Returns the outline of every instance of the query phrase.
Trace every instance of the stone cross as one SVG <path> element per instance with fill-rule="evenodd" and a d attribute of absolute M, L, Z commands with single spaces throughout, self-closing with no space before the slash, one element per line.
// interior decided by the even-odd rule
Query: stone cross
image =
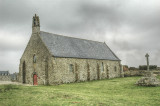
<path fill-rule="evenodd" d="M 145 56 L 147 61 L 147 69 L 149 72 L 149 57 L 148 52 Z"/>

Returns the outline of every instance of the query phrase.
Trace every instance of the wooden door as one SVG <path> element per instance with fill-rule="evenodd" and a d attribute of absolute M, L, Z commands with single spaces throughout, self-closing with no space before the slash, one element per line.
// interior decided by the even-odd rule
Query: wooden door
<path fill-rule="evenodd" d="M 33 83 L 34 85 L 38 85 L 37 80 L 37 76 L 38 75 L 34 74 L 33 79 Z"/>

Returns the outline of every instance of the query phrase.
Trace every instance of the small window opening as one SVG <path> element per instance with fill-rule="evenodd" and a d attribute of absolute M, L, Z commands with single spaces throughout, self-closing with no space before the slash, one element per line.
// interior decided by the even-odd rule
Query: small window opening
<path fill-rule="evenodd" d="M 36 57 L 34 53 L 33 59 L 33 63 L 36 63 Z"/>
<path fill-rule="evenodd" d="M 102 61 L 101 68 L 101 72 L 105 71 L 104 70 L 104 65 Z"/>
<path fill-rule="evenodd" d="M 115 73 L 117 71 L 117 67 L 115 65 L 114 69 L 115 67 Z"/>
<path fill-rule="evenodd" d="M 74 69 L 73 64 L 70 64 L 69 67 L 70 72 L 74 72 Z"/>

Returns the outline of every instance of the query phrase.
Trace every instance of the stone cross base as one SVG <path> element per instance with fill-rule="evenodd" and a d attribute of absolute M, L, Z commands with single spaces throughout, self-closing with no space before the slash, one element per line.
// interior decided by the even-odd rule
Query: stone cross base
<path fill-rule="evenodd" d="M 148 72 L 143 76 L 145 77 L 143 77 L 136 82 L 136 85 L 141 86 L 160 86 L 160 82 L 159 79 L 158 79 L 154 76 L 152 72 Z"/>
<path fill-rule="evenodd" d="M 149 71 L 147 72 L 145 72 L 144 77 L 154 77 L 153 72 Z"/>

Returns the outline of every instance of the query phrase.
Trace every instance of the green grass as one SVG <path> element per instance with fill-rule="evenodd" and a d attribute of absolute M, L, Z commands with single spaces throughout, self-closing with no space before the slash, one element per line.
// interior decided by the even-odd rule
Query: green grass
<path fill-rule="evenodd" d="M 65 105 L 78 106 L 86 106 L 90 105 L 97 106 L 146 106 L 160 106 L 160 87 L 143 87 L 134 85 L 134 83 L 141 77 L 127 77 L 125 78 L 118 78 L 106 80 L 93 81 L 87 82 L 76 83 L 66 84 L 54 86 L 31 86 L 9 85 L 0 85 L 0 106 L 37 106 L 35 105 L 40 106 L 38 105 L 45 106 L 53 106 L 51 105 L 57 106 L 62 105 L 67 106 Z"/>

